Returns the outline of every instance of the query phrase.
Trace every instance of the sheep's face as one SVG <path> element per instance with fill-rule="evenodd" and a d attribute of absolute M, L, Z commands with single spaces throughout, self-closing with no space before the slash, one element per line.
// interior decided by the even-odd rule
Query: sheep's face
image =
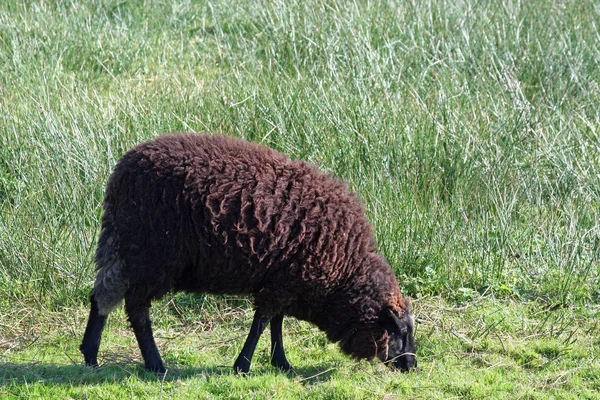
<path fill-rule="evenodd" d="M 379 315 L 377 319 L 368 323 L 356 324 L 346 333 L 340 342 L 341 349 L 346 353 L 358 359 L 371 359 L 376 357 L 392 368 L 397 368 L 406 373 L 417 366 L 415 351 L 416 349 L 414 338 L 414 320 L 407 308 L 400 316 L 390 308 L 386 307 Z"/>
<path fill-rule="evenodd" d="M 414 337 L 414 320 L 408 308 L 400 315 L 397 315 L 395 311 L 390 308 L 386 308 L 381 312 L 380 319 L 382 324 L 387 332 L 388 340 L 386 351 L 381 352 L 377 355 L 388 366 L 397 368 L 404 372 L 408 372 L 417 366 L 415 350 L 416 352 L 416 347 Z"/>

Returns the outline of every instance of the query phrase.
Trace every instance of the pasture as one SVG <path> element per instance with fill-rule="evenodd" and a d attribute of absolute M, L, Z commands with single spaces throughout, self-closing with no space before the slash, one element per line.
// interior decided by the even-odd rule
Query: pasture
<path fill-rule="evenodd" d="M 592 1 L 359 1 L 261 1 L 131 0 L 29 1 L 6 0 L 0 6 L 0 396 L 4 398 L 423 398 L 600 399 L 600 7 Z M 251 301 L 232 297 L 174 295 L 154 304 L 152 311 L 158 345 L 168 370 L 163 378 L 142 370 L 140 353 L 122 310 L 111 314 L 100 351 L 100 369 L 85 368 L 78 350 L 87 317 L 104 188 L 115 161 L 133 145 L 171 131 L 222 132 L 265 144 L 298 159 L 305 159 L 346 181 L 363 201 L 382 252 L 394 268 L 404 294 L 411 296 L 417 328 L 419 371 L 407 374 L 394 373 L 377 361 L 358 363 L 341 354 L 314 326 L 291 319 L 284 320 L 284 339 L 295 373 L 283 374 L 270 367 L 267 336 L 260 341 L 249 377 L 235 376 L 231 369 L 252 320 Z"/>

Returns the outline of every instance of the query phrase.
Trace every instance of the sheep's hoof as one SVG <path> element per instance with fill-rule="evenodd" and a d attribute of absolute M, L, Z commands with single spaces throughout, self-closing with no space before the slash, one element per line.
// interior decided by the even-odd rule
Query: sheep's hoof
<path fill-rule="evenodd" d="M 244 375 L 248 374 L 250 369 L 250 363 L 245 360 L 240 360 L 242 361 L 236 361 L 233 368 L 235 374 L 239 374 Z"/>
<path fill-rule="evenodd" d="M 96 368 L 98 368 L 98 364 L 97 359 L 96 357 L 87 356 L 84 354 L 85 365 L 89 367 Z"/>
<path fill-rule="evenodd" d="M 166 369 L 165 368 L 162 364 L 160 365 L 153 366 L 145 365 L 145 369 L 150 372 L 156 373 L 158 374 L 162 374 L 166 373 Z"/>
<path fill-rule="evenodd" d="M 86 367 L 94 368 L 95 369 L 99 367 L 98 362 L 95 360 L 93 360 L 87 361 L 87 359 L 85 363 Z"/>
<path fill-rule="evenodd" d="M 286 360 L 283 361 L 285 362 L 280 362 L 274 361 L 273 360 L 272 365 L 280 370 L 280 371 L 285 372 L 289 372 L 293 371 L 293 368 L 290 363 Z"/>

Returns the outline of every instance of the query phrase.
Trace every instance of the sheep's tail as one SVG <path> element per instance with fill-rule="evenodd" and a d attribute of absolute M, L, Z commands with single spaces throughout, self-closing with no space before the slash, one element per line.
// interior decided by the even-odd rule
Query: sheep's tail
<path fill-rule="evenodd" d="M 115 308 L 120 305 L 129 286 L 129 282 L 124 272 L 124 265 L 118 254 L 119 242 L 114 222 L 114 216 L 108 203 L 105 203 L 105 210 L 102 222 L 102 227 L 95 259 L 97 270 L 97 274 L 93 291 L 93 295 L 97 303 L 100 315 L 106 316 Z"/>

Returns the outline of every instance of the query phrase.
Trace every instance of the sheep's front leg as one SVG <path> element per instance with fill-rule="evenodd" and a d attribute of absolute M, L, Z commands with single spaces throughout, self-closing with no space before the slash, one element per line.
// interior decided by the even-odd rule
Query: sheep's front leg
<path fill-rule="evenodd" d="M 282 339 L 282 332 L 283 314 L 278 314 L 272 318 L 270 322 L 271 330 L 271 364 L 276 367 L 283 371 L 288 371 L 292 370 L 292 367 L 288 361 L 286 357 Z"/>
<path fill-rule="evenodd" d="M 245 374 L 249 372 L 252 357 L 259 339 L 270 320 L 270 317 L 261 314 L 257 311 L 254 316 L 253 322 L 248 336 L 245 342 L 241 352 L 234 364 L 234 372 Z"/>

